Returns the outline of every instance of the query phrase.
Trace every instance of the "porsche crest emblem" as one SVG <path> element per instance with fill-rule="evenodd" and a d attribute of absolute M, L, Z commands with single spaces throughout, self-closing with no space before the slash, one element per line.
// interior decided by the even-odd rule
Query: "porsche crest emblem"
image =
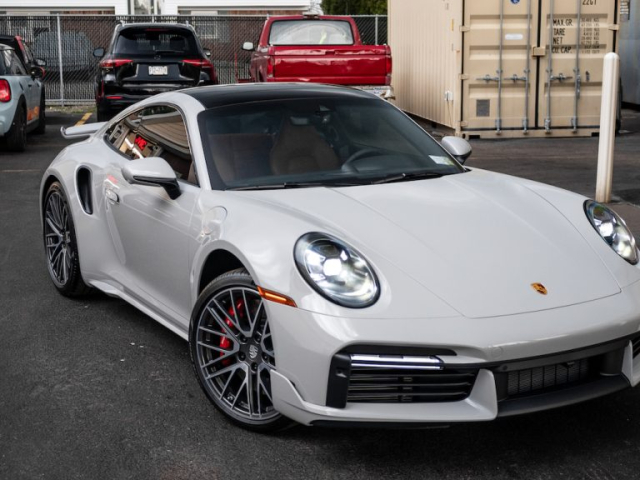
<path fill-rule="evenodd" d="M 548 292 L 545 286 L 540 283 L 532 283 L 531 286 L 534 290 L 543 295 L 547 295 Z"/>

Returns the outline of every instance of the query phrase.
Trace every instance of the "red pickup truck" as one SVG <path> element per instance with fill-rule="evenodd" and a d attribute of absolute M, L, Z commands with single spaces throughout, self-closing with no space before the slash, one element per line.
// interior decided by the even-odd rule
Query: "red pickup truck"
<path fill-rule="evenodd" d="M 265 23 L 257 47 L 251 42 L 244 42 L 242 49 L 252 52 L 250 71 L 252 82 L 315 82 L 351 86 L 369 91 L 387 99 L 394 98 L 391 83 L 392 62 L 390 46 L 385 45 L 363 45 L 356 24 L 352 18 L 339 16 L 299 15 L 301 16 L 280 16 L 270 17 Z"/>

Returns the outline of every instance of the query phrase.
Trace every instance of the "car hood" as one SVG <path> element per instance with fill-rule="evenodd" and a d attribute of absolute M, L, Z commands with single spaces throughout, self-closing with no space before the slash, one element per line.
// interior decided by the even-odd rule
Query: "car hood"
<path fill-rule="evenodd" d="M 307 219 L 315 224 L 318 231 L 337 233 L 359 250 L 376 266 L 376 259 L 383 257 L 464 316 L 472 318 L 499 316 L 550 309 L 586 302 L 619 293 L 621 288 L 603 262 L 573 225 L 549 202 L 526 186 L 526 182 L 507 176 L 477 170 L 463 174 L 434 179 L 371 186 L 251 192 L 253 198 Z M 538 292 L 532 284 L 543 284 L 547 291 L 546 295 Z M 388 285 L 392 293 L 403 285 Z M 574 221 L 586 222 L 586 217 Z"/>

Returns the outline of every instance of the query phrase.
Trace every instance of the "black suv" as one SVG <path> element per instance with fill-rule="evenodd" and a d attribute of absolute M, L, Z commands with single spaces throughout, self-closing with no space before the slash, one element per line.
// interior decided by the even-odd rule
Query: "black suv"
<path fill-rule="evenodd" d="M 189 87 L 216 84 L 217 78 L 213 64 L 209 61 L 210 51 L 203 49 L 192 26 L 184 24 L 170 24 L 150 23 L 117 25 L 109 49 L 105 52 L 104 48 L 97 48 L 94 52 L 94 56 L 101 58 L 95 88 L 98 121 L 107 121 L 117 112 L 143 99 L 158 93 Z"/>

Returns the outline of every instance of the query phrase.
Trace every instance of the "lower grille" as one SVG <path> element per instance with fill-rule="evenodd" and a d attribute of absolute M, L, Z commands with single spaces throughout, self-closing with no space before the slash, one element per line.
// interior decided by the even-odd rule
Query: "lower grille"
<path fill-rule="evenodd" d="M 640 353 L 640 335 L 632 340 L 633 353 L 633 357 L 635 357 L 639 355 Z"/>
<path fill-rule="evenodd" d="M 354 403 L 428 403 L 461 401 L 469 396 L 478 371 L 459 371 L 443 368 L 439 359 L 428 363 L 418 361 L 418 356 L 413 361 L 411 357 L 398 357 L 404 359 L 400 364 L 397 358 L 381 357 L 367 363 L 359 361 L 360 356 L 352 355 L 347 397 L 347 402 Z"/>
<path fill-rule="evenodd" d="M 508 395 L 509 397 L 540 392 L 544 390 L 564 387 L 588 379 L 590 374 L 589 359 L 582 359 L 577 361 L 520 370 L 509 372 L 508 377 Z"/>

